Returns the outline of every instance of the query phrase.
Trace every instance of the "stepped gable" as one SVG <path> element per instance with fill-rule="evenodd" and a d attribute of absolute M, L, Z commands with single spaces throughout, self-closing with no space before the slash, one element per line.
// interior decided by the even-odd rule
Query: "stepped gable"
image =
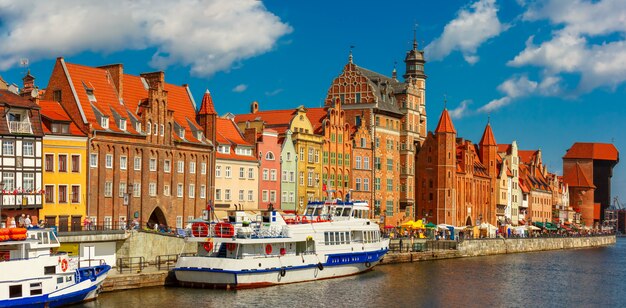
<path fill-rule="evenodd" d="M 231 119 L 217 118 L 217 122 L 216 143 L 219 145 L 227 145 L 231 146 L 230 152 L 226 153 L 216 152 L 216 158 L 235 160 L 258 161 L 255 156 L 237 155 L 235 149 L 238 146 L 243 146 L 252 147 L 253 145 L 246 141 L 234 122 Z"/>
<path fill-rule="evenodd" d="M 601 143 L 587 143 L 577 142 L 568 150 L 563 158 L 566 159 L 587 159 L 602 160 L 619 161 L 619 152 L 613 144 Z"/>
<path fill-rule="evenodd" d="M 397 114 L 403 114 L 399 107 L 394 94 L 406 92 L 406 85 L 394 79 L 373 71 L 355 65 L 356 70 L 361 74 L 368 79 L 368 83 L 375 97 L 375 101 L 378 109 L 381 110 Z"/>
<path fill-rule="evenodd" d="M 447 110 L 448 109 L 444 109 L 440 117 L 439 122 L 436 128 L 435 132 L 438 133 L 456 133 L 456 131 L 452 122 L 449 114 Z"/>
<path fill-rule="evenodd" d="M 575 187 L 580 187 L 595 188 L 591 181 L 586 177 L 579 163 L 577 162 L 574 169 L 574 172 L 569 172 L 563 176 L 563 181 L 570 186 Z"/>
<path fill-rule="evenodd" d="M 86 136 L 86 134 L 79 129 L 62 107 L 58 102 L 45 100 L 39 100 L 39 106 L 41 107 L 42 125 L 43 130 L 45 134 L 58 134 L 78 136 Z M 69 124 L 69 129 L 68 133 L 52 133 L 52 129 L 51 124 L 54 122 L 58 122 L 65 123 Z"/>

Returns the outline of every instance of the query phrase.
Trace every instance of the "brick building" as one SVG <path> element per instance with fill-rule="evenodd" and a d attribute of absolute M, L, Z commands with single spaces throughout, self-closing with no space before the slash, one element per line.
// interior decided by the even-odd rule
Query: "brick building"
<path fill-rule="evenodd" d="M 353 148 L 352 153 L 352 180 L 354 191 L 352 192 L 351 199 L 356 200 L 364 200 L 371 204 L 374 204 L 372 190 L 372 186 L 374 175 L 372 165 L 373 160 L 372 159 L 373 156 L 371 134 L 367 126 L 361 124 L 361 126 L 353 128 L 354 132 L 352 135 Z"/>
<path fill-rule="evenodd" d="M 347 123 L 356 127 L 364 125 L 370 130 L 374 144 L 374 157 L 373 210 L 375 217 L 381 217 L 386 225 L 395 225 L 414 216 L 415 210 L 415 158 L 426 135 L 425 85 L 424 60 L 423 51 L 418 50 L 416 41 L 414 40 L 413 48 L 407 52 L 405 59 L 406 71 L 403 82 L 398 81 L 395 69 L 390 77 L 365 69 L 354 64 L 352 54 L 340 75 L 333 80 L 327 94 L 326 105 L 331 107 L 338 98 L 346 114 Z"/>
<path fill-rule="evenodd" d="M 196 120 L 196 106 L 189 88 L 185 85 L 178 86 L 167 83 L 163 72 L 146 73 L 139 76 L 124 74 L 122 64 L 94 67 L 66 63 L 63 58 L 57 58 L 43 99 L 59 102 L 72 120 L 89 138 L 88 152 L 89 156 L 87 214 L 96 225 L 113 228 L 135 218 L 150 225 L 157 223 L 181 228 L 188 220 L 201 216 L 212 194 L 214 165 L 213 140 L 205 137 L 206 131 Z"/>
<path fill-rule="evenodd" d="M 595 143 L 583 143 L 577 142 L 568 150 L 563 158 L 563 177 L 565 182 L 569 185 L 570 199 L 570 203 L 576 212 L 581 213 L 584 224 L 591 226 L 592 224 L 601 222 L 604 218 L 605 210 L 611 205 L 611 179 L 613 172 L 612 170 L 619 161 L 619 153 L 613 144 Z"/>
<path fill-rule="evenodd" d="M 528 191 L 527 197 L 528 205 L 526 217 L 529 223 L 539 223 L 552 222 L 552 218 L 553 201 L 552 194 L 553 190 L 558 188 L 551 185 L 550 179 L 552 175 L 547 171 L 547 167 L 543 164 L 541 150 L 518 150 L 520 158 L 520 181 Z"/>

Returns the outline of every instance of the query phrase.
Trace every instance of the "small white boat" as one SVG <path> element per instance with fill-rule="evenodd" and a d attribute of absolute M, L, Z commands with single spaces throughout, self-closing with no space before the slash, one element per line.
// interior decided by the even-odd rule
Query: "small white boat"
<path fill-rule="evenodd" d="M 275 211 L 267 211 L 256 217 L 250 217 L 242 211 L 229 212 L 228 222 L 210 223 L 194 223 L 192 229 L 193 237 L 187 237 L 186 242 L 198 245 L 197 255 L 180 255 L 174 269 L 177 280 L 184 286 L 236 289 L 251 288 L 332 278 L 354 275 L 372 269 L 388 251 L 389 240 L 381 237 L 379 225 L 367 219 L 369 208 L 366 202 L 340 202 L 320 202 L 308 204 L 304 215 L 282 215 Z"/>
<path fill-rule="evenodd" d="M 111 267 L 105 264 L 87 267 L 79 267 L 78 260 L 71 258 L 65 253 L 50 253 L 60 246 L 58 239 L 50 229 L 30 229 L 14 228 L 12 229 L 0 229 L 0 307 L 56 307 L 80 302 L 93 299 L 98 295 L 102 283 Z"/>

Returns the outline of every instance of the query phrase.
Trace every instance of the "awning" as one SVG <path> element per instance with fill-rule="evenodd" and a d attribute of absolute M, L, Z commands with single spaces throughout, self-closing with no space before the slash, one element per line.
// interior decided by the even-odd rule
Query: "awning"
<path fill-rule="evenodd" d="M 427 228 L 433 229 L 437 227 L 434 223 L 430 222 L 424 226 Z"/>
<path fill-rule="evenodd" d="M 391 225 L 385 225 L 384 228 L 387 229 L 391 229 L 395 228 L 395 226 Z"/>

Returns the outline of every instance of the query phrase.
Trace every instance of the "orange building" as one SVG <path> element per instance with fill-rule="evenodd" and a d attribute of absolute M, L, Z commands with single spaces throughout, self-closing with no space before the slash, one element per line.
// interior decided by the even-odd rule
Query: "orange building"
<path fill-rule="evenodd" d="M 353 146 L 352 155 L 352 175 L 353 191 L 351 194 L 351 199 L 356 200 L 364 200 L 373 205 L 372 185 L 374 176 L 372 165 L 372 158 L 374 154 L 372 147 L 371 133 L 365 124 L 353 129 L 352 142 Z"/>

